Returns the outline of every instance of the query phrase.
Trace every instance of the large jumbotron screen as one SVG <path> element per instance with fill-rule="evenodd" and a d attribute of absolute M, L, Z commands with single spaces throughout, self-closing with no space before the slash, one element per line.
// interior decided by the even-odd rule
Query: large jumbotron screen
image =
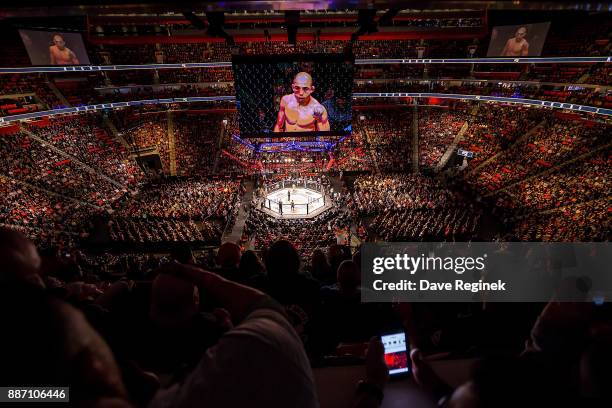
<path fill-rule="evenodd" d="M 296 55 L 279 57 L 259 56 L 234 56 L 232 62 L 234 73 L 240 132 L 241 137 L 288 137 L 311 136 L 338 136 L 350 134 L 352 115 L 352 97 L 354 70 L 354 58 L 346 54 Z"/>
<path fill-rule="evenodd" d="M 550 22 L 541 23 L 493 27 L 489 47 L 487 54 L 488 57 L 519 57 L 540 56 L 543 48 L 548 31 L 550 26 Z"/>
<path fill-rule="evenodd" d="M 25 46 L 32 65 L 71 65 L 90 64 L 87 52 L 85 48 L 81 34 L 77 33 L 56 32 L 22 29 L 19 33 Z"/>

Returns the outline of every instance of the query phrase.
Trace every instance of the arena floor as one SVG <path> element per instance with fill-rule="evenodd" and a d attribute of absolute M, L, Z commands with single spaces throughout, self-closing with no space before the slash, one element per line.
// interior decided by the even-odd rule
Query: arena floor
<path fill-rule="evenodd" d="M 295 217 L 311 215 L 314 213 L 320 213 L 320 210 L 325 206 L 323 194 L 310 189 L 297 187 L 299 188 L 284 188 L 270 193 L 265 196 L 265 207 L 271 212 L 279 216 L 281 215 L 278 204 L 282 202 L 282 216 L 288 216 Z M 294 209 L 291 208 L 291 201 L 294 201 Z M 288 197 L 288 191 L 290 194 Z"/>

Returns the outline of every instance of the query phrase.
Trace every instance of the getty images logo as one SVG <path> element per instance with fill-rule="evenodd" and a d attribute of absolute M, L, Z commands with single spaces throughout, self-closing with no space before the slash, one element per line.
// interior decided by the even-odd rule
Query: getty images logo
<path fill-rule="evenodd" d="M 372 270 L 374 274 L 379 275 L 387 271 L 395 270 L 400 271 L 405 271 L 413 275 L 420 271 L 451 271 L 459 275 L 463 274 L 467 271 L 481 271 L 485 269 L 485 262 L 487 254 L 477 257 L 442 257 L 438 256 L 421 254 L 421 256 L 414 257 L 407 254 L 396 254 L 395 256 L 387 257 L 377 257 L 373 258 Z"/>

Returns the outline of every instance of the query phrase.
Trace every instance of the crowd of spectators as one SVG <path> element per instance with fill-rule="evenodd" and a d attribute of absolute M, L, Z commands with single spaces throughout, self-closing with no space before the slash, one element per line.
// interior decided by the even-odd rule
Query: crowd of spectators
<path fill-rule="evenodd" d="M 164 85 L 134 86 L 116 88 L 105 88 L 100 90 L 97 96 L 97 102 L 102 103 L 154 99 L 176 98 L 189 97 L 202 97 L 224 95 L 233 95 L 235 92 L 232 83 L 215 84 L 209 85 L 192 84 Z"/>
<path fill-rule="evenodd" d="M 231 48 L 224 43 L 182 43 L 180 44 L 163 44 L 161 49 L 165 63 L 202 62 L 215 61 L 227 61 L 231 60 Z"/>
<path fill-rule="evenodd" d="M 46 145 L 40 143 L 22 132 L 11 135 L 5 135 L 0 138 L 0 149 L 3 159 L 0 165 L 0 172 L 8 177 L 21 180 L 40 188 L 62 194 L 103 207 L 108 206 L 127 192 L 127 186 L 118 185 L 103 177 L 99 174 L 84 168 L 78 163 Z"/>
<path fill-rule="evenodd" d="M 161 218 L 205 220 L 211 217 L 220 219 L 227 222 L 239 200 L 241 193 L 240 182 L 228 179 L 220 180 L 194 180 L 188 179 L 180 180 L 156 181 L 145 187 L 122 208 L 117 212 L 125 217 L 140 218 Z"/>
<path fill-rule="evenodd" d="M 610 126 L 602 123 L 592 123 L 583 121 L 579 119 L 564 119 L 555 114 L 544 126 L 540 127 L 505 151 L 498 157 L 485 165 L 476 172 L 468 176 L 468 181 L 473 183 L 478 192 L 484 193 L 498 189 L 528 176 L 546 170 L 573 158 L 589 152 L 609 141 Z"/>
<path fill-rule="evenodd" d="M 346 190 L 337 192 L 331 209 L 311 219 L 277 220 L 254 206 L 248 211 L 242 243 L 255 249 L 244 251 L 232 242 L 198 258 L 189 247 L 220 244 L 222 233 L 235 219 L 245 191 L 237 178 L 212 178 L 220 119 L 201 121 L 200 116 L 175 118 L 177 173 L 195 178 L 151 181 L 143 186 L 143 175 L 125 151 L 103 127 L 96 113 L 22 125 L 36 137 L 19 130 L 0 134 L 0 315 L 7 328 L 0 353 L 2 384 L 42 386 L 69 385 L 72 405 L 99 407 L 168 407 L 197 405 L 271 407 L 318 407 L 317 391 L 311 366 L 336 353 L 341 342 L 361 343 L 402 323 L 410 335 L 414 384 L 433 402 L 450 400 L 452 406 L 512 407 L 531 406 L 610 406 L 610 305 L 552 302 L 541 311 L 480 302 L 460 308 L 455 305 L 362 304 L 361 253 L 337 242 L 357 225 L 362 240 L 458 241 L 476 240 L 485 216 L 485 209 L 435 178 L 411 174 L 412 110 L 365 113 L 355 120 L 355 134 L 329 157 L 332 170 L 375 172 L 350 178 Z M 424 109 L 419 118 L 420 165 L 433 166 L 466 120 L 469 128 L 459 146 L 477 154 L 464 181 L 480 195 L 517 183 L 494 197 L 495 207 L 506 210 L 505 228 L 521 241 L 610 241 L 610 161 L 609 124 L 520 107 L 483 104 L 472 117 L 459 110 Z M 104 46 L 113 63 L 183 62 L 229 60 L 230 48 L 220 43 Z M 138 115 L 118 113 L 121 133 L 134 149 L 157 148 L 166 174 L 170 171 L 168 126 L 165 115 Z M 455 390 L 441 382 L 423 358 L 424 353 L 444 351 L 466 358 L 502 346 L 512 357 L 483 362 L 469 381 Z M 237 124 L 234 114 L 227 124 L 217 171 L 224 174 L 272 170 L 289 156 L 273 153 L 264 160 L 232 138 Z M 366 356 L 365 384 L 353 395 L 355 408 L 377 408 L 388 377 L 381 343 L 373 338 Z M 610 29 L 607 21 L 591 29 L 579 21 L 562 35 L 554 31 L 546 49 L 559 48 L 563 54 L 600 54 L 606 45 L 595 41 Z M 340 41 L 309 42 L 290 47 L 278 41 L 241 44 L 245 53 L 340 52 L 346 44 Z M 358 41 L 354 47 L 358 58 L 413 56 L 420 41 Z M 119 253 L 84 254 L 74 250 L 89 234 L 92 219 L 104 214 L 110 242 Z M 50 107 L 56 105 L 42 77 L 22 76 L 1 82 L 3 93 L 29 90 Z M 464 56 L 471 40 L 427 42 L 426 56 Z M 227 78 L 227 70 L 211 75 L 193 70 L 159 72 L 163 83 Z M 587 93 L 542 96 L 606 104 L 608 96 L 592 99 Z M 608 81 L 610 70 L 570 72 L 573 77 L 587 73 L 592 81 Z M 127 249 L 155 250 L 168 243 L 170 255 L 126 254 Z M 298 154 L 305 167 L 290 164 L 269 178 L 282 178 L 288 169 L 311 171 Z M 418 27 L 441 26 L 439 21 L 416 20 L 405 23 Z M 506 96 L 517 89 L 487 87 Z M 312 155 L 319 168 L 327 161 Z M 553 78 L 566 78 L 556 68 Z"/>
<path fill-rule="evenodd" d="M 144 175 L 123 149 L 104 128 L 98 114 L 85 114 L 25 125 L 42 143 L 21 132 L 4 136 L 0 141 L 4 152 L 3 173 L 10 178 L 104 208 L 114 208 L 124 217 L 156 217 L 176 219 L 205 219 L 212 216 L 225 225 L 234 221 L 241 192 L 232 187 L 227 194 L 214 196 L 205 180 L 202 185 L 145 188 L 141 193 L 142 199 L 126 196 L 129 190 L 138 190 Z M 396 134 L 398 128 L 408 131 L 409 126 L 397 125 L 402 119 L 386 122 L 392 115 L 365 111 L 363 121 L 359 116 L 354 134 L 330 155 L 269 153 L 253 155 L 253 151 L 231 137 L 233 129 L 237 129 L 237 115 L 229 115 L 227 124 L 216 117 L 206 121 L 205 127 L 190 114 L 175 113 L 175 133 L 178 175 L 204 177 L 212 173 L 217 161 L 214 147 L 222 125 L 226 130 L 216 169 L 222 175 L 244 175 L 259 173 L 282 175 L 297 169 L 302 173 L 315 173 L 326 170 L 359 171 L 375 170 L 373 157 L 384 175 L 358 177 L 347 203 L 357 217 L 379 214 L 383 209 L 400 211 L 444 207 L 457 198 L 432 180 L 403 174 L 385 174 L 394 170 L 403 173 L 409 170 L 407 153 L 398 154 L 395 150 L 399 143 L 406 145 L 406 135 Z M 469 163 L 472 169 L 487 159 L 501 153 L 478 171 L 469 172 L 465 179 L 477 193 L 486 194 L 601 147 L 606 141 L 607 125 L 551 113 L 547 111 L 482 104 L 474 117 L 465 114 L 466 106 L 422 109 L 420 113 L 420 150 L 421 166 L 434 166 L 466 117 L 469 127 L 460 146 L 477 154 Z M 515 215 L 573 205 L 602 197 L 610 187 L 606 172 L 609 167 L 608 149 L 598 154 L 512 187 L 501 195 L 493 196 L 496 206 Z M 137 115 L 135 120 L 128 111 L 121 120 L 136 127 L 125 133 L 126 139 L 140 148 L 157 147 L 164 163 L 170 155 L 158 146 L 167 136 L 166 118 L 161 115 Z M 81 226 L 91 212 L 75 213 L 75 228 L 70 227 L 72 213 L 56 216 L 57 230 L 78 234 L 87 230 Z M 31 228 L 51 227 L 39 220 L 24 226 Z M 39 208 L 33 198 L 24 201 L 24 208 Z M 532 134 L 515 143 L 518 137 L 532 129 Z M 546 120 L 541 127 L 533 129 L 542 119 Z M 33 211 L 39 216 L 47 209 Z M 387 143 L 387 136 L 398 143 Z M 127 205 L 119 204 L 119 199 L 127 201 Z M 92 167 L 84 170 L 81 163 Z M 406 162 L 402 170 L 399 160 Z M 365 139 L 367 129 L 370 145 Z"/>
<path fill-rule="evenodd" d="M 252 147 L 248 147 L 236 140 L 234 136 L 240 136 L 238 113 L 234 113 L 229 115 L 223 119 L 227 121 L 224 125 L 222 140 L 222 149 L 219 155 L 216 171 L 220 174 L 234 175 L 239 174 L 252 174 L 262 168 L 257 164 Z"/>
<path fill-rule="evenodd" d="M 230 149 L 223 148 L 219 156 L 217 172 L 224 175 L 253 174 L 257 172 L 261 167 L 254 159 L 252 150 L 238 142 L 232 141 Z"/>
<path fill-rule="evenodd" d="M 553 173 L 538 175 L 509 188 L 498 197 L 496 203 L 497 207 L 511 207 L 514 213 L 539 211 L 566 206 L 598 199 L 609 195 L 612 183 L 611 177 L 612 161 L 609 148 L 571 165 L 565 166 Z"/>
<path fill-rule="evenodd" d="M 151 148 L 156 149 L 160 159 L 162 167 L 164 173 L 168 174 L 170 170 L 170 155 L 169 148 L 168 125 L 165 116 L 156 115 L 149 118 L 143 118 L 142 122 L 132 127 L 128 128 L 122 132 L 125 139 L 132 148 L 134 150 L 150 149 Z"/>
<path fill-rule="evenodd" d="M 412 145 L 410 141 L 412 138 L 412 112 L 408 110 L 394 110 L 390 111 L 365 111 L 354 124 L 354 128 L 356 132 L 363 132 L 367 139 L 370 152 L 373 156 L 373 160 L 377 162 L 379 170 L 387 172 L 396 171 L 407 171 L 411 169 L 411 161 Z"/>
<path fill-rule="evenodd" d="M 261 171 L 264 174 L 283 174 L 294 173 L 305 174 L 323 172 L 326 168 L 326 166 L 330 159 L 326 152 L 290 151 L 292 152 L 261 152 L 255 156 L 257 170 Z"/>
<path fill-rule="evenodd" d="M 472 239 L 478 231 L 479 222 L 482 211 L 477 209 L 462 196 L 445 187 L 442 181 L 417 175 L 405 174 L 384 174 L 380 175 L 358 176 L 354 181 L 352 196 L 347 201 L 355 219 L 361 219 L 365 228 L 364 235 L 370 239 L 379 239 L 387 241 L 408 240 L 437 240 Z M 363 221 L 370 216 L 375 217 L 368 222 Z"/>
<path fill-rule="evenodd" d="M 273 41 L 240 42 L 231 47 L 222 42 L 200 43 L 160 43 L 158 51 L 151 44 L 137 45 L 101 45 L 93 58 L 100 63 L 128 64 L 161 62 L 170 63 L 229 61 L 233 52 L 248 54 L 287 54 L 309 52 L 334 53 L 344 51 L 350 41 L 332 40 L 314 40 L 302 40 L 294 45 Z M 415 58 L 419 56 L 419 48 L 422 47 L 422 58 L 451 58 L 480 57 L 486 54 L 486 47 L 479 43 L 476 37 L 459 40 L 454 39 L 434 40 L 373 40 L 367 39 L 355 41 L 352 48 L 356 58 Z M 547 39 L 543 55 L 604 55 L 608 43 L 605 41 L 610 22 L 604 20 L 599 24 L 593 24 L 590 18 L 561 23 L 563 31 L 553 30 Z M 473 27 L 473 25 L 464 26 L 465 22 L 478 21 L 480 19 L 463 18 L 450 20 L 442 19 L 414 19 L 398 21 L 399 26 L 409 25 L 419 28 Z M 468 48 L 472 46 L 476 46 L 472 55 Z M 101 58 L 102 54 L 110 55 L 109 59 Z"/>
<path fill-rule="evenodd" d="M 184 176 L 205 176 L 212 174 L 214 165 L 218 157 L 219 153 L 218 145 L 223 125 L 219 115 L 201 115 L 196 116 L 187 114 L 174 114 L 174 130 L 176 157 L 177 175 Z"/>
<path fill-rule="evenodd" d="M 161 44 L 161 52 L 155 53 L 152 47 L 127 45 L 121 46 L 104 46 L 106 52 L 110 52 L 110 62 L 114 64 L 156 63 L 154 62 L 175 63 L 225 61 L 231 61 L 232 49 L 224 43 L 176 43 L 174 44 Z M 417 47 L 421 46 L 425 47 L 424 57 L 438 58 L 449 57 L 463 58 L 468 57 L 468 46 L 474 42 L 470 40 L 437 41 L 433 40 L 425 42 L 418 40 L 358 40 L 353 45 L 353 52 L 356 58 L 387 58 L 418 57 Z M 339 40 L 305 40 L 293 45 L 282 42 L 272 41 L 240 42 L 234 47 L 244 54 L 284 54 L 307 53 L 343 53 L 350 42 Z"/>
<path fill-rule="evenodd" d="M 334 154 L 334 168 L 343 171 L 356 171 L 360 172 L 373 170 L 374 168 L 372 156 L 369 149 L 363 129 L 355 128 L 355 129 L 350 138 L 345 139 L 343 142 L 338 144 Z"/>
<path fill-rule="evenodd" d="M 529 242 L 535 241 L 542 242 L 610 242 L 610 217 L 611 211 L 610 196 L 577 204 L 572 204 L 544 212 L 533 213 L 508 224 L 513 225 L 513 233 L 519 240 Z"/>
<path fill-rule="evenodd" d="M 30 186 L 11 179 L 0 177 L 0 224 L 29 229 L 42 238 L 47 234 L 52 234 L 60 231 L 82 237 L 86 236 L 90 219 L 102 211 L 93 206 L 73 200 L 59 194 L 53 195 L 45 191 L 38 190 Z M 37 242 L 48 246 L 49 242 L 40 242 L 45 240 L 40 238 Z"/>
<path fill-rule="evenodd" d="M 466 121 L 467 115 L 458 110 L 448 111 L 444 109 L 434 108 L 425 108 L 419 114 L 419 160 L 421 166 L 430 167 L 435 167 Z"/>
<path fill-rule="evenodd" d="M 97 87 L 116 86 L 141 85 L 153 85 L 155 82 L 155 70 L 126 70 L 124 71 L 106 71 L 98 75 L 98 80 Z M 179 71 L 190 71 L 185 69 L 186 70 L 172 70 L 172 72 Z M 162 72 L 160 69 L 158 73 Z"/>
<path fill-rule="evenodd" d="M 98 47 L 94 52 L 89 51 L 92 58 L 92 63 L 103 64 L 140 64 L 155 63 L 155 46 L 152 44 L 140 44 L 136 46 L 130 45 L 113 45 L 105 44 Z M 107 60 L 104 56 L 108 56 L 111 57 Z"/>
<path fill-rule="evenodd" d="M 587 79 L 587 83 L 591 84 L 595 84 L 607 86 L 612 86 L 612 70 L 605 64 L 597 65 L 592 67 L 590 71 L 589 75 Z"/>
<path fill-rule="evenodd" d="M 169 69 L 159 70 L 159 79 L 160 83 L 204 83 L 227 82 L 233 82 L 233 71 L 229 68 L 213 68 Z"/>
<path fill-rule="evenodd" d="M 48 86 L 46 77 L 42 74 L 4 74 L 0 76 L 0 100 L 3 95 L 34 94 L 36 98 L 42 104 L 42 108 L 49 109 L 65 107 L 65 104 L 61 102 Z M 6 110 L 3 114 L 16 114 Z"/>
<path fill-rule="evenodd" d="M 322 363 L 321 355 L 335 354 L 340 343 L 368 344 L 368 339 L 392 327 L 404 327 L 409 333 L 414 387 L 430 405 L 445 399 L 461 405 L 478 401 L 485 406 L 565 405 L 608 405 L 607 372 L 598 367 L 610 361 L 608 334 L 610 323 L 608 308 L 588 303 L 561 303 L 553 300 L 544 307 L 484 307 L 482 300 L 458 309 L 456 305 L 371 304 L 359 301 L 364 289 L 360 280 L 361 255 L 335 243 L 315 252 L 304 263 L 290 241 L 281 240 L 267 245 L 262 261 L 254 251 L 242 251 L 236 244 L 224 243 L 210 263 L 200 264 L 186 246 L 180 246 L 166 258 L 136 256 L 126 269 L 128 278 L 145 271 L 139 280 L 109 278 L 93 259 L 74 253 L 65 258 L 55 251 L 38 252 L 30 242 L 17 232 L 0 229 L 2 263 L 2 317 L 14 328 L 4 336 L 11 349 L 4 349 L 2 376 L 35 385 L 70 382 L 72 403 L 79 405 L 111 404 L 127 408 L 194 405 L 204 400 L 211 406 L 319 407 L 319 398 L 311 366 Z M 369 388 L 361 386 L 347 398 L 346 404 L 357 408 L 379 408 L 388 377 L 382 344 L 375 338 L 370 340 L 363 371 Z M 448 350 L 457 355 L 478 356 L 481 360 L 466 382 L 455 389 L 444 382 L 424 357 L 438 350 Z M 498 357 L 482 357 L 487 346 L 505 353 Z M 35 347 L 43 336 L 51 349 L 59 351 L 50 356 L 48 347 Z M 77 364 L 76 350 L 91 356 Z M 122 261 L 110 255 L 99 257 L 113 263 Z M 210 272 L 199 269 L 205 264 Z"/>
<path fill-rule="evenodd" d="M 396 173 L 394 174 L 365 175 L 358 176 L 354 182 L 352 197 L 350 201 L 350 209 L 359 216 L 376 214 L 386 210 L 404 210 L 424 208 L 436 208 L 454 206 L 455 198 L 451 191 L 444 188 L 442 183 L 436 179 L 414 174 L 406 174 Z"/>
<path fill-rule="evenodd" d="M 134 186 L 142 179 L 142 173 L 134 161 L 129 159 L 126 149 L 117 142 L 115 138 L 106 131 L 102 125 L 100 116 L 96 114 L 82 114 L 56 119 L 51 119 L 46 126 L 28 126 L 29 130 L 38 137 L 87 164 L 95 168 L 100 172 L 127 186 Z"/>
<path fill-rule="evenodd" d="M 472 75 L 465 66 L 460 65 L 451 67 L 435 66 L 428 67 L 427 78 L 423 73 L 423 65 L 404 65 L 375 66 L 358 65 L 354 92 L 432 92 L 517 97 L 608 107 L 610 103 L 609 92 L 592 87 L 556 85 L 510 82 L 502 75 L 495 81 L 488 71 L 486 77 L 489 81 L 469 79 Z M 113 102 L 142 99 L 199 96 L 230 95 L 234 94 L 232 71 L 226 68 L 204 69 L 175 69 L 159 70 L 159 84 L 155 84 L 151 70 L 125 71 L 120 77 L 114 74 L 92 73 L 86 78 L 76 78 L 70 81 L 62 79 L 55 84 L 73 106 L 105 102 Z M 32 74 L 26 75 L 15 74 L 0 76 L 5 79 L 0 88 L 5 95 L 33 93 L 46 109 L 65 106 L 50 89 L 43 79 Z M 539 65 L 524 73 L 521 79 L 531 81 L 573 83 L 589 70 L 583 66 L 581 73 L 575 73 L 573 65 L 551 67 Z M 605 67 L 594 67 L 586 80 L 589 84 L 608 85 L 609 70 Z M 573 76 L 559 76 L 558 72 L 572 72 Z M 110 78 L 108 84 L 103 74 Z M 107 88 L 115 85 L 123 88 Z M 464 68 L 460 73 L 456 68 Z"/>
<path fill-rule="evenodd" d="M 166 244 L 187 243 L 195 245 L 200 244 L 218 244 L 221 236 L 221 232 L 217 226 L 207 221 L 200 221 L 197 223 L 191 219 L 185 221 L 173 219 L 146 219 L 114 217 L 108 221 L 110 239 L 114 243 L 118 243 L 142 245 L 151 244 Z"/>
<path fill-rule="evenodd" d="M 458 203 L 456 207 L 448 208 L 422 209 L 384 210 L 375 216 L 366 229 L 370 235 L 384 241 L 415 241 L 419 242 L 440 241 L 467 241 L 476 237 L 481 215 L 479 211 L 467 206 Z"/>
<path fill-rule="evenodd" d="M 267 247 L 269 243 L 279 239 L 285 239 L 292 243 L 303 259 L 309 258 L 315 249 L 321 249 L 336 243 L 336 235 L 339 230 L 347 230 L 350 224 L 348 215 L 336 208 L 327 211 L 310 219 L 281 219 L 273 217 L 256 208 L 252 208 L 248 215 L 244 231 L 248 240 L 252 241 L 254 249 L 260 251 Z"/>
<path fill-rule="evenodd" d="M 471 117 L 468 123 L 468 128 L 463 138 L 459 143 L 460 148 L 473 152 L 475 155 L 470 164 L 475 167 L 510 146 L 519 137 L 525 134 L 546 117 L 546 113 L 535 109 L 512 106 L 505 106 L 490 104 L 481 104 L 476 115 Z"/>
<path fill-rule="evenodd" d="M 67 102 L 67 106 L 85 106 L 94 104 L 100 101 L 98 94 L 95 89 L 95 87 L 99 80 L 99 73 L 92 73 L 85 76 L 72 76 L 68 77 L 60 76 L 53 78 L 53 86 L 57 89 Z"/>
<path fill-rule="evenodd" d="M 610 91 L 593 86 L 580 86 L 554 85 L 531 83 L 526 83 L 498 80 L 480 80 L 466 79 L 467 76 L 455 75 L 444 79 L 436 80 L 432 79 L 424 80 L 419 80 L 414 77 L 407 77 L 403 79 L 394 79 L 360 80 L 355 83 L 354 92 L 382 92 L 391 93 L 404 92 L 417 93 L 421 92 L 436 93 L 445 93 L 465 95 L 483 95 L 500 97 L 532 99 L 579 104 L 600 107 L 610 106 Z M 362 105 L 361 97 L 357 104 Z"/>

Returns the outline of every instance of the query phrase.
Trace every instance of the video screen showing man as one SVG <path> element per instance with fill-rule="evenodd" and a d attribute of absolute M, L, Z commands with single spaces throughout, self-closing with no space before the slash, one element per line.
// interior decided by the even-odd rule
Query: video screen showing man
<path fill-rule="evenodd" d="M 488 51 L 486 56 L 493 57 L 524 57 L 537 56 L 541 55 L 544 44 L 550 24 L 549 22 L 544 23 L 528 24 L 509 26 L 497 26 L 492 29 L 491 38 Z"/>
<path fill-rule="evenodd" d="M 311 75 L 305 72 L 299 72 L 294 78 L 291 86 L 293 93 L 285 95 L 281 98 L 279 110 L 276 123 L 274 127 L 274 132 L 330 131 L 330 127 L 329 120 L 326 108 L 311 95 L 315 89 Z"/>
<path fill-rule="evenodd" d="M 49 48 L 50 58 L 50 65 L 76 65 L 80 64 L 80 63 L 76 55 L 71 49 L 67 47 L 64 38 L 61 34 L 54 34 L 52 38 L 52 44 Z"/>
<path fill-rule="evenodd" d="M 243 55 L 233 57 L 233 65 L 241 138 L 269 138 L 327 136 L 343 136 L 351 133 L 352 109 L 351 105 L 354 71 L 354 59 L 344 54 L 320 55 L 309 54 L 278 57 Z"/>
<path fill-rule="evenodd" d="M 527 27 L 520 27 L 516 32 L 513 38 L 508 39 L 502 52 L 501 56 L 529 56 L 529 44 L 525 37 L 527 36 Z"/>
<path fill-rule="evenodd" d="M 25 46 L 32 65 L 45 66 L 51 65 L 56 66 L 60 66 L 90 64 L 90 62 L 80 33 L 57 32 L 53 32 L 37 30 L 28 30 L 22 29 L 18 31 Z"/>

